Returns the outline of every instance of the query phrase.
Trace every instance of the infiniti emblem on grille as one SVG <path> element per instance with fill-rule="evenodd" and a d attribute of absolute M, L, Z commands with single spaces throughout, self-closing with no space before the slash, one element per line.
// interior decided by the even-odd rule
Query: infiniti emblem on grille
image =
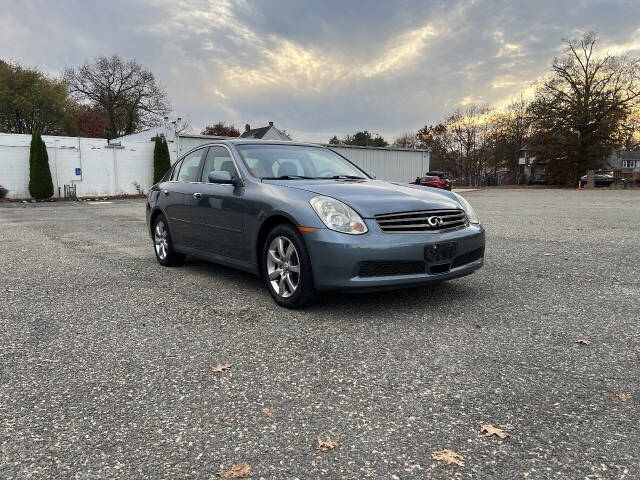
<path fill-rule="evenodd" d="M 443 225 L 443 219 L 437 216 L 430 216 L 432 217 L 428 217 L 427 221 L 430 226 L 435 227 L 439 227 Z"/>

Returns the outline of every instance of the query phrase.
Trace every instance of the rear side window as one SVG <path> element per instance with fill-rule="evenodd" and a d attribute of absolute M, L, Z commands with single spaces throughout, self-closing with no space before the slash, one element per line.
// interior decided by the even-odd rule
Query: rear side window
<path fill-rule="evenodd" d="M 207 149 L 200 149 L 191 153 L 184 158 L 180 167 L 178 175 L 176 180 L 184 182 L 193 182 L 197 181 L 200 163 Z"/>
<path fill-rule="evenodd" d="M 228 150 L 226 148 L 218 146 L 210 147 L 204 165 L 202 172 L 201 179 L 202 182 L 208 182 L 208 175 L 213 171 L 228 171 L 234 178 L 238 177 L 236 169 L 233 161 Z"/>

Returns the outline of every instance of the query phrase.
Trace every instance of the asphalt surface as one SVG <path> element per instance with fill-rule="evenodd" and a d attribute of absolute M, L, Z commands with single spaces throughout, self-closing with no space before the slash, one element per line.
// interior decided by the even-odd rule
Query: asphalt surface
<path fill-rule="evenodd" d="M 145 228 L 143 201 L 116 201 L 112 203 L 0 204 L 0 478 L 210 478 L 246 461 L 255 479 L 564 478 L 639 478 L 640 448 L 640 191 L 486 190 L 465 193 L 487 228 L 487 265 L 472 276 L 429 287 L 360 295 L 330 294 L 304 312 L 277 308 L 257 277 L 193 259 L 181 268 L 167 269 L 157 265 Z M 448 448 L 463 456 L 464 467 L 434 459 L 433 453 Z M 509 438 L 483 437 L 480 425 L 488 423 L 508 432 Z M 328 437 L 339 445 L 331 451 L 316 451 L 317 439 Z M 214 366 L 231 362 L 231 369 L 216 374 Z"/>

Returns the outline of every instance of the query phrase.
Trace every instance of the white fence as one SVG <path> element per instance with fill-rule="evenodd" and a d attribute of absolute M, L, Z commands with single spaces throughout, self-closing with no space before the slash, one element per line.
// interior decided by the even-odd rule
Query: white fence
<path fill-rule="evenodd" d="M 110 146 L 105 139 L 47 136 L 43 137 L 47 150 L 54 189 L 54 197 L 64 196 L 64 185 L 76 185 L 77 196 L 92 196 L 130 194 L 138 193 L 136 183 L 146 192 L 151 186 L 153 178 L 153 153 L 154 143 L 150 141 L 122 141 L 120 146 Z M 31 135 L 7 134 L 0 134 L 0 184 L 9 190 L 8 197 L 13 198 L 28 198 L 29 168 L 29 154 Z"/>

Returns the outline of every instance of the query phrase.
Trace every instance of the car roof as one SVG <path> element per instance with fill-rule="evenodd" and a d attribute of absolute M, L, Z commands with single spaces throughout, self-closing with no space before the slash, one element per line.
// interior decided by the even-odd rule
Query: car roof
<path fill-rule="evenodd" d="M 256 139 L 239 138 L 235 139 L 227 139 L 213 140 L 199 146 L 204 146 L 212 144 L 246 145 L 271 145 L 294 146 L 308 146 L 322 148 L 328 148 L 319 144 L 303 142 L 297 142 L 282 140 L 266 140 Z"/>

